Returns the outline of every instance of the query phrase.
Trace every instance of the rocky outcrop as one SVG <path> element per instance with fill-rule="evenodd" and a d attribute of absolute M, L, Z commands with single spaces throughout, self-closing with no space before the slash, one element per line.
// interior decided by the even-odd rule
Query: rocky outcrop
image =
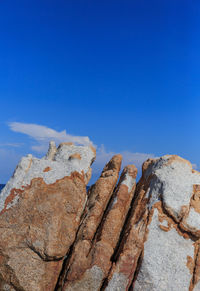
<path fill-rule="evenodd" d="M 200 183 L 200 174 L 192 169 L 191 164 L 177 156 L 164 156 L 162 158 L 145 162 L 143 166 L 143 175 L 137 186 L 137 189 L 129 220 L 124 230 L 127 235 L 121 242 L 120 249 L 110 272 L 107 285 L 105 290 L 127 290 L 131 287 L 134 290 L 200 290 L 196 285 L 200 278 L 198 257 L 199 243 L 199 227 L 197 222 L 200 217 L 199 212 L 193 206 L 198 204 L 198 191 Z M 195 214 L 195 219 L 191 219 L 191 213 Z M 196 222 L 196 228 L 193 226 Z"/>
<path fill-rule="evenodd" d="M 78 234 L 77 241 L 68 265 L 66 269 L 66 276 L 64 280 L 63 290 L 99 290 L 108 274 L 112 263 L 111 258 L 117 245 L 122 228 L 133 197 L 136 183 L 135 182 L 137 171 L 133 165 L 125 168 L 121 176 L 118 186 L 113 193 L 114 186 L 117 181 L 117 175 L 113 173 L 115 168 L 119 172 L 119 162 L 121 162 L 121 158 L 115 156 L 108 165 L 108 170 L 105 168 L 100 178 L 91 190 L 88 206 L 88 211 Z M 101 198 L 107 193 L 107 203 L 104 202 L 103 212 L 101 211 L 102 220 L 97 223 L 93 223 L 93 209 L 95 209 L 95 204 L 97 205 L 102 202 Z M 92 237 L 88 231 L 90 229 L 90 224 L 92 224 Z M 116 166 L 111 172 L 110 165 Z M 93 200 L 93 196 L 97 197 L 98 194 L 98 199 Z M 104 191 L 108 189 L 108 185 L 110 184 L 109 191 Z M 93 208 L 89 208 L 91 204 L 93 204 Z M 112 179 L 112 183 L 107 182 Z"/>
<path fill-rule="evenodd" d="M 18 166 L 12 178 L 1 192 L 0 209 L 0 290 L 12 290 L 11 287 L 15 290 L 54 290 L 62 267 L 62 262 L 65 256 L 68 252 L 74 240 L 87 199 L 86 186 L 85 182 L 88 181 L 88 174 L 91 164 L 95 158 L 95 152 L 93 148 L 62 144 L 56 150 L 55 145 L 51 144 L 47 156 L 42 159 L 36 159 L 30 155 L 22 159 Z M 75 157 L 79 154 L 79 158 Z"/>
<path fill-rule="evenodd" d="M 80 147 L 69 144 L 62 144 L 57 148 L 52 142 L 47 154 L 42 160 L 29 156 L 22 159 L 13 176 L 1 193 L 0 204 L 0 290 L 22 290 L 99 291 L 135 290 L 150 291 L 200 290 L 200 173 L 193 170 L 189 162 L 177 156 L 166 156 L 156 159 L 147 160 L 143 165 L 142 177 L 136 185 L 137 170 L 132 164 L 124 168 L 118 181 L 122 157 L 118 155 L 114 156 L 104 168 L 99 179 L 86 193 L 86 186 L 91 176 L 91 170 L 90 166 L 95 157 L 95 150 L 90 147 Z"/>

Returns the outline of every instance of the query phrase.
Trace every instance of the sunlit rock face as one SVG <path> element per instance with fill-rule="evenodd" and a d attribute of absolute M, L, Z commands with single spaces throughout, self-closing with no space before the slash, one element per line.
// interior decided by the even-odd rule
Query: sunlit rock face
<path fill-rule="evenodd" d="M 160 158 L 147 160 L 143 165 L 143 173 L 140 181 L 136 184 L 137 170 L 134 165 L 127 165 L 120 174 L 122 155 L 116 155 L 106 164 L 98 180 L 86 192 L 86 186 L 91 176 L 91 165 L 95 158 L 95 150 L 91 147 L 76 146 L 72 144 L 62 144 L 57 148 L 52 141 L 47 154 L 42 160 L 29 155 L 21 160 L 12 177 L 0 194 L 0 290 L 19 291 L 42 290 L 85 291 L 106 291 L 128 290 L 155 291 L 178 290 L 199 291 L 200 285 L 200 173 L 193 170 L 189 162 L 177 156 L 171 156 L 167 155 Z"/>
<path fill-rule="evenodd" d="M 192 169 L 191 163 L 176 156 L 165 156 L 159 159 L 149 160 L 143 164 L 143 174 L 138 184 L 132 209 L 129 222 L 125 227 L 127 228 L 127 238 L 122 242 L 121 250 L 111 269 L 106 290 L 126 290 L 130 287 L 134 290 L 197 290 L 196 287 L 200 278 L 199 237 L 199 226 L 200 212 L 198 207 L 200 196 L 199 186 L 200 184 L 200 174 Z"/>
<path fill-rule="evenodd" d="M 0 286 L 0 290 L 7 290 L 5 286 L 9 285 L 18 290 L 54 290 L 62 267 L 63 260 L 74 240 L 87 199 L 86 184 L 90 170 L 90 166 L 95 158 L 95 152 L 93 148 L 62 144 L 56 149 L 54 144 L 51 143 L 48 155 L 41 159 L 35 158 L 29 155 L 21 160 L 15 171 L 13 176 L 2 191 L 0 198 Z"/>

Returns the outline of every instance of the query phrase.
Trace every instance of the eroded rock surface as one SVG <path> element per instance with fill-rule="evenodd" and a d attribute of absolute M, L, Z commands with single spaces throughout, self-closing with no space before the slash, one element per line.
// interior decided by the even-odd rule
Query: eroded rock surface
<path fill-rule="evenodd" d="M 195 211 L 195 216 L 199 218 L 199 213 L 194 201 L 198 201 L 199 194 L 200 174 L 192 169 L 191 163 L 176 156 L 165 156 L 156 160 L 149 160 L 143 164 L 143 174 L 141 179 L 137 186 L 136 197 L 131 212 L 130 218 L 125 228 L 126 237 L 121 241 L 121 248 L 111 270 L 106 288 L 106 290 L 128 290 L 128 288 L 135 290 L 193 290 L 200 279 L 199 261 L 198 257 L 199 247 L 199 231 L 198 224 L 194 220 L 190 221 L 191 212 Z"/>
<path fill-rule="evenodd" d="M 119 177 L 122 155 L 115 155 L 104 168 L 99 179 L 86 194 L 86 185 L 92 175 L 90 166 L 95 157 L 95 149 L 88 147 L 78 147 L 71 144 L 62 144 L 57 148 L 52 142 L 47 155 L 42 159 L 36 159 L 30 155 L 22 159 L 13 176 L 1 193 L 0 200 L 0 290 L 19 291 L 45 290 L 66 291 L 124 291 L 128 290 L 145 291 L 175 291 L 179 290 L 200 291 L 200 173 L 193 170 L 189 162 L 177 156 L 171 156 L 167 155 L 160 158 L 147 160 L 143 165 L 143 172 L 140 181 L 136 184 L 137 169 L 132 165 L 125 167 Z"/>
<path fill-rule="evenodd" d="M 142 200 L 147 200 L 144 211 L 148 213 L 147 226 L 145 237 L 142 262 L 136 279 L 133 285 L 135 290 L 170 290 L 193 290 L 199 280 L 199 264 L 198 260 L 199 244 L 199 225 L 200 213 L 198 207 L 199 196 L 200 174 L 192 169 L 191 163 L 176 156 L 165 156 L 155 161 L 149 161 L 143 166 L 148 168 L 143 173 L 143 184 L 147 183 L 148 187 L 144 194 L 142 194 L 143 186 L 138 187 L 138 195 L 143 196 Z"/>
<path fill-rule="evenodd" d="M 106 209 L 104 205 L 104 213 L 101 222 L 99 221 L 95 228 L 95 232 L 93 233 L 93 237 L 90 236 L 82 230 L 82 225 L 85 230 L 85 220 L 81 226 L 77 242 L 68 266 L 67 274 L 65 278 L 66 282 L 64 284 L 63 290 L 86 290 L 90 291 L 95 290 L 100 290 L 105 278 L 106 278 L 112 264 L 111 259 L 119 239 L 121 231 L 135 191 L 137 169 L 133 166 L 128 166 L 123 171 L 118 185 L 114 192 L 112 191 L 117 180 L 117 176 L 112 181 L 112 188 L 110 188 L 108 196 L 112 196 Z M 109 176 L 105 175 L 107 168 L 106 167 L 97 183 L 98 185 L 100 181 L 106 185 L 109 177 L 113 177 L 113 169 Z M 98 200 L 101 201 L 102 191 L 105 191 L 104 188 L 100 188 L 93 186 L 91 195 L 99 196 Z M 89 226 L 93 222 L 91 210 L 88 210 L 89 217 L 86 220 Z M 110 161 L 111 165 L 117 159 L 119 164 L 119 157 L 115 157 Z M 90 199 L 88 204 L 90 205 Z"/>
<path fill-rule="evenodd" d="M 0 281 L 1 290 L 10 290 L 7 285 L 17 290 L 54 290 L 56 284 L 61 270 L 63 260 L 74 240 L 87 199 L 86 186 L 87 174 L 90 170 L 90 166 L 95 158 L 95 153 L 93 148 L 62 144 L 56 149 L 54 144 L 51 143 L 47 156 L 42 159 L 35 158 L 30 155 L 23 158 L 17 167 L 13 176 L 2 191 L 0 198 Z M 73 157 L 74 155 L 79 155 L 79 158 Z"/>

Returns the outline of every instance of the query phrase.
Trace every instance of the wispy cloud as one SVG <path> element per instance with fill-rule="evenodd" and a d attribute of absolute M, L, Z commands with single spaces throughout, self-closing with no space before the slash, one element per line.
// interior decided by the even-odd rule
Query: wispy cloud
<path fill-rule="evenodd" d="M 32 145 L 31 149 L 39 153 L 43 153 L 48 149 L 48 141 L 53 140 L 58 143 L 63 142 L 72 142 L 76 144 L 87 145 L 93 145 L 93 142 L 86 136 L 77 136 L 69 134 L 64 130 L 59 132 L 51 128 L 47 127 L 43 125 L 27 123 L 15 122 L 10 122 L 8 125 L 12 131 L 24 134 L 28 136 L 38 143 L 34 145 Z M 155 158 L 154 154 L 145 153 L 141 153 L 126 151 L 121 151 L 123 158 L 123 165 L 131 164 L 135 164 L 136 167 L 141 167 L 142 163 L 149 158 Z M 107 151 L 104 145 L 100 145 L 102 146 L 97 147 L 97 155 L 94 167 L 94 171 L 99 173 L 100 168 L 103 168 L 104 166 L 109 160 L 112 156 L 117 153 L 113 151 Z"/>
<path fill-rule="evenodd" d="M 19 147 L 23 145 L 23 143 L 0 143 L 0 147 Z"/>
<path fill-rule="evenodd" d="M 8 124 L 11 130 L 15 132 L 21 133 L 27 135 L 33 139 L 38 142 L 38 144 L 33 146 L 32 147 L 33 150 L 39 152 L 45 152 L 47 148 L 47 145 L 50 140 L 53 140 L 58 143 L 63 142 L 72 142 L 76 144 L 85 145 L 91 145 L 93 144 L 89 137 L 85 136 L 77 136 L 69 134 L 64 130 L 60 132 L 42 125 L 28 123 L 14 122 L 13 122 L 8 123 Z"/>
<path fill-rule="evenodd" d="M 86 136 L 77 136 L 69 134 L 64 130 L 60 132 L 48 127 L 41 125 L 37 124 L 14 122 L 8 124 L 10 129 L 15 132 L 19 133 L 24 134 L 29 137 L 34 141 L 31 147 L 33 151 L 40 153 L 45 153 L 48 148 L 48 144 L 50 140 L 54 140 L 58 144 L 61 142 L 72 142 L 76 144 L 85 145 L 93 145 L 93 142 Z M 134 164 L 138 169 L 140 176 L 141 172 L 141 167 L 144 161 L 145 161 L 149 158 L 156 158 L 154 154 L 148 153 L 142 153 L 127 151 L 122 151 L 118 152 L 123 156 L 122 168 L 129 164 Z M 95 163 L 93 165 L 93 177 L 91 182 L 94 182 L 97 178 L 105 165 L 110 159 L 114 155 L 118 153 L 111 151 L 107 151 L 104 145 L 100 145 L 102 146 L 97 147 L 97 155 Z M 11 144 L 15 147 L 19 146 L 19 144 Z M 6 146 L 11 145 L 10 143 Z"/>

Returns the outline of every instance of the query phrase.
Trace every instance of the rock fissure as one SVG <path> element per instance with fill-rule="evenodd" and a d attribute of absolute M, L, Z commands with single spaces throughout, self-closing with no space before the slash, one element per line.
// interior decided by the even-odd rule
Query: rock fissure
<path fill-rule="evenodd" d="M 194 250 L 194 256 L 193 265 L 193 269 L 191 268 L 192 277 L 191 280 L 190 284 L 189 291 L 193 291 L 195 287 L 195 286 L 200 280 L 200 241 L 199 243 L 195 245 Z"/>
<path fill-rule="evenodd" d="M 179 234 L 180 236 L 181 234 L 184 238 L 188 239 L 188 238 L 195 242 L 198 240 L 199 240 L 199 238 L 195 236 L 195 235 L 188 231 L 182 228 L 180 224 L 181 224 L 181 221 L 179 222 L 176 221 L 172 215 L 170 215 L 170 213 L 166 210 L 164 206 L 162 196 L 161 199 L 160 207 L 156 205 L 155 207 L 162 213 L 160 214 L 164 214 L 169 218 L 167 219 L 171 220 L 170 222 L 176 229 Z"/>
<path fill-rule="evenodd" d="M 143 250 L 142 250 L 139 256 L 137 263 L 136 269 L 134 271 L 134 275 L 131 282 L 130 287 L 129 286 L 128 291 L 133 291 L 134 289 L 134 284 L 137 279 L 137 277 L 139 273 L 142 262 L 143 257 L 144 253 L 143 255 Z"/>

